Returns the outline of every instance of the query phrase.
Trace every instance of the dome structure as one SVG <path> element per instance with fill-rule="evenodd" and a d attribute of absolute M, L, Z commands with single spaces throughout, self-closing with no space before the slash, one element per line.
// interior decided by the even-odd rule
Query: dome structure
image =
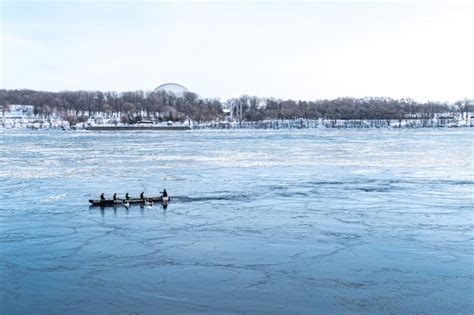
<path fill-rule="evenodd" d="M 153 93 L 164 91 L 169 93 L 170 92 L 176 95 L 177 96 L 183 96 L 184 93 L 189 91 L 187 88 L 179 84 L 175 83 L 166 83 L 159 86 L 154 90 L 153 89 Z"/>

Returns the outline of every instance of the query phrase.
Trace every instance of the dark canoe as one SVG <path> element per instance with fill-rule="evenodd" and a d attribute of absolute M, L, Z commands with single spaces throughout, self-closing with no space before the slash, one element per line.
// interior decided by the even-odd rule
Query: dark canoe
<path fill-rule="evenodd" d="M 161 197 L 156 197 L 146 198 L 145 200 L 136 198 L 132 198 L 128 200 L 127 201 L 122 199 L 114 200 L 108 200 L 110 199 L 102 200 L 94 200 L 90 199 L 89 201 L 93 207 L 94 206 L 106 207 L 109 206 L 119 206 L 129 204 L 137 204 L 154 203 L 158 202 L 161 203 L 165 203 L 169 201 L 171 197 L 165 197 L 159 196 Z"/>

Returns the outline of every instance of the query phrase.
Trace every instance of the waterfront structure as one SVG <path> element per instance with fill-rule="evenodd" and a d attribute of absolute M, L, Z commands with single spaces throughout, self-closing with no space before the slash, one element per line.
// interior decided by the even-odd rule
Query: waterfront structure
<path fill-rule="evenodd" d="M 15 104 L 17 105 L 10 105 L 8 106 L 8 110 L 3 112 L 3 115 L 5 119 L 19 119 L 30 118 L 34 116 L 34 106 L 32 105 L 21 105 Z"/>

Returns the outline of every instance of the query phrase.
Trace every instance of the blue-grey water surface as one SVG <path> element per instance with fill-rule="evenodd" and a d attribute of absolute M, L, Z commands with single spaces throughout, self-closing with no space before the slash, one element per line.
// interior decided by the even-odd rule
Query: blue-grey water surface
<path fill-rule="evenodd" d="M 58 132 L 7 130 L 0 131 L 0 314 L 157 314 L 168 313 L 191 314 L 202 313 L 337 314 L 354 313 L 389 314 L 474 313 L 473 231 L 474 189 L 473 143 L 474 131 L 470 129 L 376 130 L 255 130 L 160 132 Z M 158 205 L 145 207 L 89 208 L 88 199 L 104 194 L 157 195 L 165 187 L 173 199 L 166 210 Z"/>

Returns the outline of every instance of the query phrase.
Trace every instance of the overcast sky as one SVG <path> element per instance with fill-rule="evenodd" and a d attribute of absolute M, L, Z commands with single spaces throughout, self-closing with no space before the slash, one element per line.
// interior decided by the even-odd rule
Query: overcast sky
<path fill-rule="evenodd" d="M 458 3 L 400 2 L 353 2 L 235 1 L 189 2 L 87 1 L 1 1 L 1 88 L 57 91 L 64 90 L 151 90 L 162 83 L 177 82 L 204 97 L 230 98 L 245 94 L 261 96 L 310 100 L 341 97 L 387 96 L 395 98 L 410 97 L 416 100 L 453 101 L 474 96 L 474 6 L 468 1 Z"/>

